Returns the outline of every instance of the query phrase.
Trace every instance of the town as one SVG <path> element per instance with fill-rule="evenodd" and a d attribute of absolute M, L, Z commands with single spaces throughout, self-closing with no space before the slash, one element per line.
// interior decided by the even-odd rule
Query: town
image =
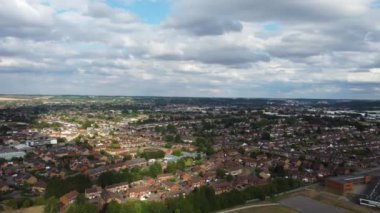
<path fill-rule="evenodd" d="M 118 212 L 122 209 L 128 209 L 132 212 L 139 207 L 149 212 L 208 212 L 244 204 L 249 200 L 272 200 L 277 194 L 310 186 L 325 187 L 339 194 L 351 194 L 351 204 L 366 210 L 380 208 L 380 101 L 279 99 L 172 98 L 144 97 L 53 96 L 48 97 L 29 96 L 0 102 L 0 187 L 1 209 L 18 209 L 41 205 L 45 212 Z M 365 185 L 362 193 L 353 193 L 356 184 Z"/>

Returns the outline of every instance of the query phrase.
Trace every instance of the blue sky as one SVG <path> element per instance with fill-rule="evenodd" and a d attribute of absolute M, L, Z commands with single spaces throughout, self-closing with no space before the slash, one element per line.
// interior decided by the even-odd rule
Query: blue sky
<path fill-rule="evenodd" d="M 263 25 L 264 29 L 265 29 L 271 32 L 276 32 L 280 31 L 282 27 L 280 23 L 276 22 L 268 22 L 270 23 L 266 23 Z"/>
<path fill-rule="evenodd" d="M 380 1 L 366 0 L 349 1 L 345 0 L 296 0 L 288 1 L 266 0 L 66 0 L 14 0 L 0 2 L 0 94 L 57 94 L 112 95 L 204 96 L 211 97 L 330 98 L 380 99 L 380 22 L 373 20 L 380 20 Z"/>
<path fill-rule="evenodd" d="M 380 8 L 380 0 L 375 0 L 371 3 L 371 7 L 376 8 Z"/>
<path fill-rule="evenodd" d="M 139 17 L 144 23 L 151 24 L 159 24 L 169 15 L 170 9 L 170 5 L 169 0 L 137 0 L 129 2 L 123 2 L 119 0 L 108 0 L 107 3 L 109 6 L 117 8 L 122 8 L 135 14 L 139 16 Z"/>

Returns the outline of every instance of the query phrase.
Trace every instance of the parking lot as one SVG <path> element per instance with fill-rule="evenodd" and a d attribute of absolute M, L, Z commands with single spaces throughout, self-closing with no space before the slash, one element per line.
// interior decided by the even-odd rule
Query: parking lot
<path fill-rule="evenodd" d="M 323 212 L 334 213 L 347 213 L 347 211 L 343 209 L 325 204 L 311 199 L 307 197 L 301 196 L 297 196 L 295 197 L 291 197 L 281 201 L 280 203 L 283 205 L 301 212 L 310 213 L 319 213 Z"/>

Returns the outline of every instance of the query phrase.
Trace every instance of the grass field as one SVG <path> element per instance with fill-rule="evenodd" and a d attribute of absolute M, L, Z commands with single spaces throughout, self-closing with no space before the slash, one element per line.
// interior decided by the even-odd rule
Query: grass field
<path fill-rule="evenodd" d="M 43 210 L 44 206 L 32 206 L 34 207 L 20 209 L 16 210 L 14 210 L 6 209 L 5 212 L 10 213 L 39 213 L 43 212 Z"/>
<path fill-rule="evenodd" d="M 27 101 L 27 99 L 16 98 L 6 97 L 0 97 L 0 101 Z"/>

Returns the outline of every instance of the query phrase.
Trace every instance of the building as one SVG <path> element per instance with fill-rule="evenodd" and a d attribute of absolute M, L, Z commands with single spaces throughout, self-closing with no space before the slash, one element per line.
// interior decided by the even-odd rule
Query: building
<path fill-rule="evenodd" d="M 130 168 L 139 167 L 143 167 L 147 165 L 147 161 L 143 158 L 140 158 L 131 160 L 125 162 L 129 169 Z"/>
<path fill-rule="evenodd" d="M 6 160 L 11 160 L 13 158 L 22 158 L 24 157 L 26 153 L 24 151 L 20 151 L 16 149 L 15 149 L 5 148 L 7 149 L 0 150 L 0 158 L 4 158 Z"/>
<path fill-rule="evenodd" d="M 123 183 L 119 183 L 107 186 L 105 189 L 108 191 L 110 191 L 114 193 L 123 192 L 127 191 L 129 187 L 129 183 L 127 182 L 121 182 Z"/>
<path fill-rule="evenodd" d="M 62 204 L 66 206 L 73 203 L 76 199 L 79 194 L 77 191 L 72 191 L 60 197 L 60 199 L 59 199 Z"/>
<path fill-rule="evenodd" d="M 139 199 L 143 200 L 145 198 L 143 197 L 148 197 L 151 193 L 149 186 L 143 186 L 141 187 L 137 187 L 131 188 L 128 192 L 128 197 L 132 199 Z"/>
<path fill-rule="evenodd" d="M 357 184 L 368 184 L 371 180 L 371 176 L 339 176 L 335 177 L 331 177 L 326 179 L 325 182 L 326 187 L 336 190 L 342 193 L 344 193 L 352 191 L 354 185 Z"/>
<path fill-rule="evenodd" d="M 100 197 L 102 192 L 102 188 L 97 186 L 94 186 L 88 189 L 85 189 L 85 197 L 88 199 L 94 199 Z"/>
<path fill-rule="evenodd" d="M 370 183 L 368 187 L 366 192 L 364 194 L 366 195 L 359 199 L 359 203 L 362 205 L 380 208 L 380 177 L 374 177 Z"/>
<path fill-rule="evenodd" d="M 32 185 L 32 191 L 40 193 L 44 193 L 46 189 L 47 185 L 46 183 L 42 181 L 38 181 L 33 187 Z"/>

